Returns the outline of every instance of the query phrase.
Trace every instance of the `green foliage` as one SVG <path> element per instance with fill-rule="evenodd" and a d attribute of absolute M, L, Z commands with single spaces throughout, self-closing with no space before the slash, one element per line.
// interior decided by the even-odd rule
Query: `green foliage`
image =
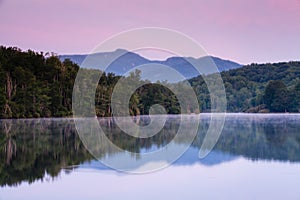
<path fill-rule="evenodd" d="M 288 101 L 288 110 L 290 110 L 292 112 L 300 112 L 300 81 L 298 81 L 298 83 L 293 87 L 292 88 L 289 92 Z"/>
<path fill-rule="evenodd" d="M 153 105 L 158 104 L 164 107 L 165 108 L 167 113 L 170 114 L 176 114 L 180 113 L 180 109 L 178 101 L 176 97 L 172 92 L 171 90 L 163 86 L 158 83 L 154 84 L 146 84 L 141 87 L 133 94 L 132 99 L 135 98 L 139 99 L 138 104 L 138 108 L 140 112 L 140 114 L 145 115 L 149 114 L 150 107 Z"/>
<path fill-rule="evenodd" d="M 299 85 L 300 73 L 300 62 L 283 62 L 285 63 L 263 64 L 253 64 L 245 66 L 241 68 L 231 70 L 223 72 L 221 74 L 225 86 L 227 101 L 227 111 L 230 112 L 293 112 L 299 112 L 299 104 L 300 98 L 296 85 Z M 206 85 L 202 77 L 197 77 L 190 80 L 191 84 L 194 88 L 200 101 L 200 106 L 202 111 L 206 112 L 210 112 L 210 96 Z M 280 81 L 279 88 L 275 88 L 277 94 L 273 94 L 274 91 L 270 91 L 270 86 L 272 86 L 274 82 L 272 81 Z M 265 91 L 268 84 L 269 84 L 269 90 Z M 270 110 L 265 109 L 267 105 Z M 208 77 L 212 75 L 208 75 Z"/>
<path fill-rule="evenodd" d="M 264 100 L 267 107 L 271 112 L 285 112 L 287 111 L 288 95 L 288 91 L 285 85 L 282 81 L 277 81 L 270 81 L 267 86 L 265 90 Z"/>
<path fill-rule="evenodd" d="M 30 50 L 24 52 L 17 48 L 6 47 L 0 46 L 0 118 L 57 117 L 72 116 L 72 96 L 75 78 L 80 67 L 67 59 L 62 62 L 54 55 L 39 53 L 34 52 Z M 285 63 L 265 64 L 252 64 L 240 68 L 227 71 L 221 73 L 225 86 L 227 101 L 227 112 L 300 112 L 300 107 L 299 103 L 300 97 L 300 62 L 283 62 Z M 184 100 L 186 105 L 181 109 L 176 95 L 169 89 L 173 87 L 180 91 L 186 92 L 184 83 L 163 83 L 169 87 L 161 86 L 161 83 L 151 84 L 149 81 L 141 80 L 141 72 L 137 71 L 126 77 L 117 76 L 111 73 L 103 73 L 98 83 L 95 96 L 95 101 L 96 115 L 100 117 L 112 116 L 111 103 L 111 99 L 112 93 L 117 82 L 122 78 L 126 84 L 121 87 L 130 87 L 130 81 L 135 81 L 140 82 L 142 86 L 137 89 L 131 97 L 129 105 L 129 110 L 131 115 L 139 115 L 148 114 L 151 106 L 157 104 L 163 106 L 168 114 L 210 112 L 211 106 L 211 100 L 216 98 L 210 95 L 204 80 L 201 76 L 190 79 L 189 81 L 195 92 L 200 103 L 200 110 L 194 104 L 193 106 L 187 96 Z M 92 80 L 95 80 L 95 74 L 99 74 L 100 70 L 82 69 L 87 85 L 80 85 L 81 89 L 88 86 Z M 207 79 L 214 80 L 214 75 L 205 75 Z M 216 86 L 214 93 L 219 95 L 219 88 Z M 93 93 L 82 98 L 94 98 Z M 92 116 L 95 112 L 90 110 L 89 112 Z M 124 88 L 125 91 L 131 88 Z M 84 103 L 89 101 L 81 101 Z"/>
<path fill-rule="evenodd" d="M 37 53 L 30 50 L 23 52 L 17 48 L 8 48 L 1 46 L 0 49 L 0 75 L 1 79 L 0 86 L 0 117 L 5 118 L 46 117 L 61 117 L 71 115 L 71 100 L 74 81 L 79 67 L 68 60 L 62 62 L 55 56 L 46 57 L 41 53 Z"/>

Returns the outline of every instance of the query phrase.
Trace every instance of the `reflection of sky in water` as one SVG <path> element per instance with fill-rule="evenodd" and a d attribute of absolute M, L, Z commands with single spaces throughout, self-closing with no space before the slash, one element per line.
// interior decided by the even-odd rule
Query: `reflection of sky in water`
<path fill-rule="evenodd" d="M 43 184 L 39 181 L 31 185 L 25 183 L 18 187 L 8 188 L 1 189 L 0 199 L 88 199 L 173 199 L 276 199 L 299 199 L 300 196 L 298 190 L 300 175 L 300 171 L 299 164 L 294 164 L 278 162 L 271 162 L 261 161 L 253 162 L 240 157 L 234 160 L 217 165 L 210 166 L 197 163 L 190 165 L 174 165 L 170 167 L 154 173 L 139 175 L 130 175 L 109 170 L 84 169 L 84 168 L 77 169 L 70 174 L 63 173 L 54 181 L 44 182 Z"/>
<path fill-rule="evenodd" d="M 206 166 L 211 166 L 220 164 L 224 162 L 229 162 L 237 159 L 241 157 L 242 156 L 236 156 L 218 151 L 212 151 L 208 156 L 203 159 L 199 159 L 198 156 L 199 149 L 197 148 L 191 147 L 176 161 L 171 165 L 178 166 L 190 166 L 196 164 L 198 164 Z M 110 168 L 104 165 L 100 162 L 96 160 L 86 162 L 80 165 L 79 168 L 80 169 L 102 170 L 110 170 Z M 118 159 L 118 154 L 116 154 L 112 156 L 114 156 L 117 161 Z M 157 147 L 153 148 L 151 148 L 151 151 L 157 149 Z M 146 152 L 149 150 L 145 151 Z"/>

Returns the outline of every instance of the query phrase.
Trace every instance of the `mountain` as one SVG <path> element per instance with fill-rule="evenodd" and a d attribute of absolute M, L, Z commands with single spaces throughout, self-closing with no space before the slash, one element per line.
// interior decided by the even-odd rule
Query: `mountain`
<path fill-rule="evenodd" d="M 86 65 L 81 67 L 92 68 L 97 68 L 101 63 L 98 62 L 103 62 L 102 64 L 110 60 L 121 53 L 124 54 L 110 64 L 106 71 L 114 73 L 117 75 L 122 75 L 128 71 L 140 65 L 147 64 L 155 63 L 169 66 L 174 69 L 178 71 L 188 79 L 195 77 L 199 75 L 199 73 L 189 62 L 198 64 L 209 63 L 212 59 L 220 71 L 225 71 L 242 67 L 242 65 L 232 61 L 226 60 L 216 57 L 211 57 L 209 56 L 198 58 L 171 57 L 163 61 L 150 60 L 143 57 L 135 53 L 120 49 L 115 50 L 117 51 L 111 52 L 97 53 L 93 54 L 77 55 L 60 55 L 59 58 L 62 62 L 63 60 L 68 59 L 79 65 L 84 64 Z M 89 64 L 83 62 L 88 55 L 89 57 Z"/>

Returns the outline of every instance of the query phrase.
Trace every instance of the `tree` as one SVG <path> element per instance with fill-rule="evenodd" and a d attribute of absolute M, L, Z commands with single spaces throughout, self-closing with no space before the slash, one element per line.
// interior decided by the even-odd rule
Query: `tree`
<path fill-rule="evenodd" d="M 289 104 L 288 103 L 289 109 L 289 111 L 294 112 L 299 112 L 300 110 L 300 82 L 300 80 L 290 92 L 289 90 L 289 96 L 288 100 Z"/>
<path fill-rule="evenodd" d="M 270 81 L 266 87 L 264 97 L 265 103 L 268 109 L 272 112 L 286 112 L 287 110 L 287 103 L 288 91 L 286 85 L 281 81 L 277 80 L 275 81 Z"/>

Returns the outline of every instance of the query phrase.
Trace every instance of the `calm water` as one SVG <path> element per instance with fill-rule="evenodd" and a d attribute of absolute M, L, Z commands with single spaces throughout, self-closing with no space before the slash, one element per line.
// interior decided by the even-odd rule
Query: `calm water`
<path fill-rule="evenodd" d="M 84 147 L 75 129 L 74 122 L 70 119 L 0 120 L 0 200 L 21 199 L 160 199 L 300 199 L 299 187 L 300 183 L 300 115 L 239 115 L 229 114 L 227 118 L 221 137 L 210 154 L 204 159 L 198 159 L 198 153 L 208 126 L 209 118 L 204 116 L 201 120 L 199 130 L 194 142 L 182 157 L 170 166 L 152 173 L 138 175 L 119 172 L 109 168 L 94 159 Z M 108 138 L 115 144 L 131 152 L 152 152 L 167 145 L 174 137 L 178 128 L 178 118 L 173 116 L 168 120 L 164 130 L 151 138 L 143 139 L 137 139 L 121 132 L 110 119 L 101 119 L 100 123 L 104 128 Z M 120 152 L 106 150 L 100 153 L 105 158 L 119 158 Z M 186 142 L 183 138 L 175 144 L 179 146 Z M 138 162 L 139 158 L 132 156 L 132 162 Z M 186 135 L 190 134 L 186 128 Z"/>

